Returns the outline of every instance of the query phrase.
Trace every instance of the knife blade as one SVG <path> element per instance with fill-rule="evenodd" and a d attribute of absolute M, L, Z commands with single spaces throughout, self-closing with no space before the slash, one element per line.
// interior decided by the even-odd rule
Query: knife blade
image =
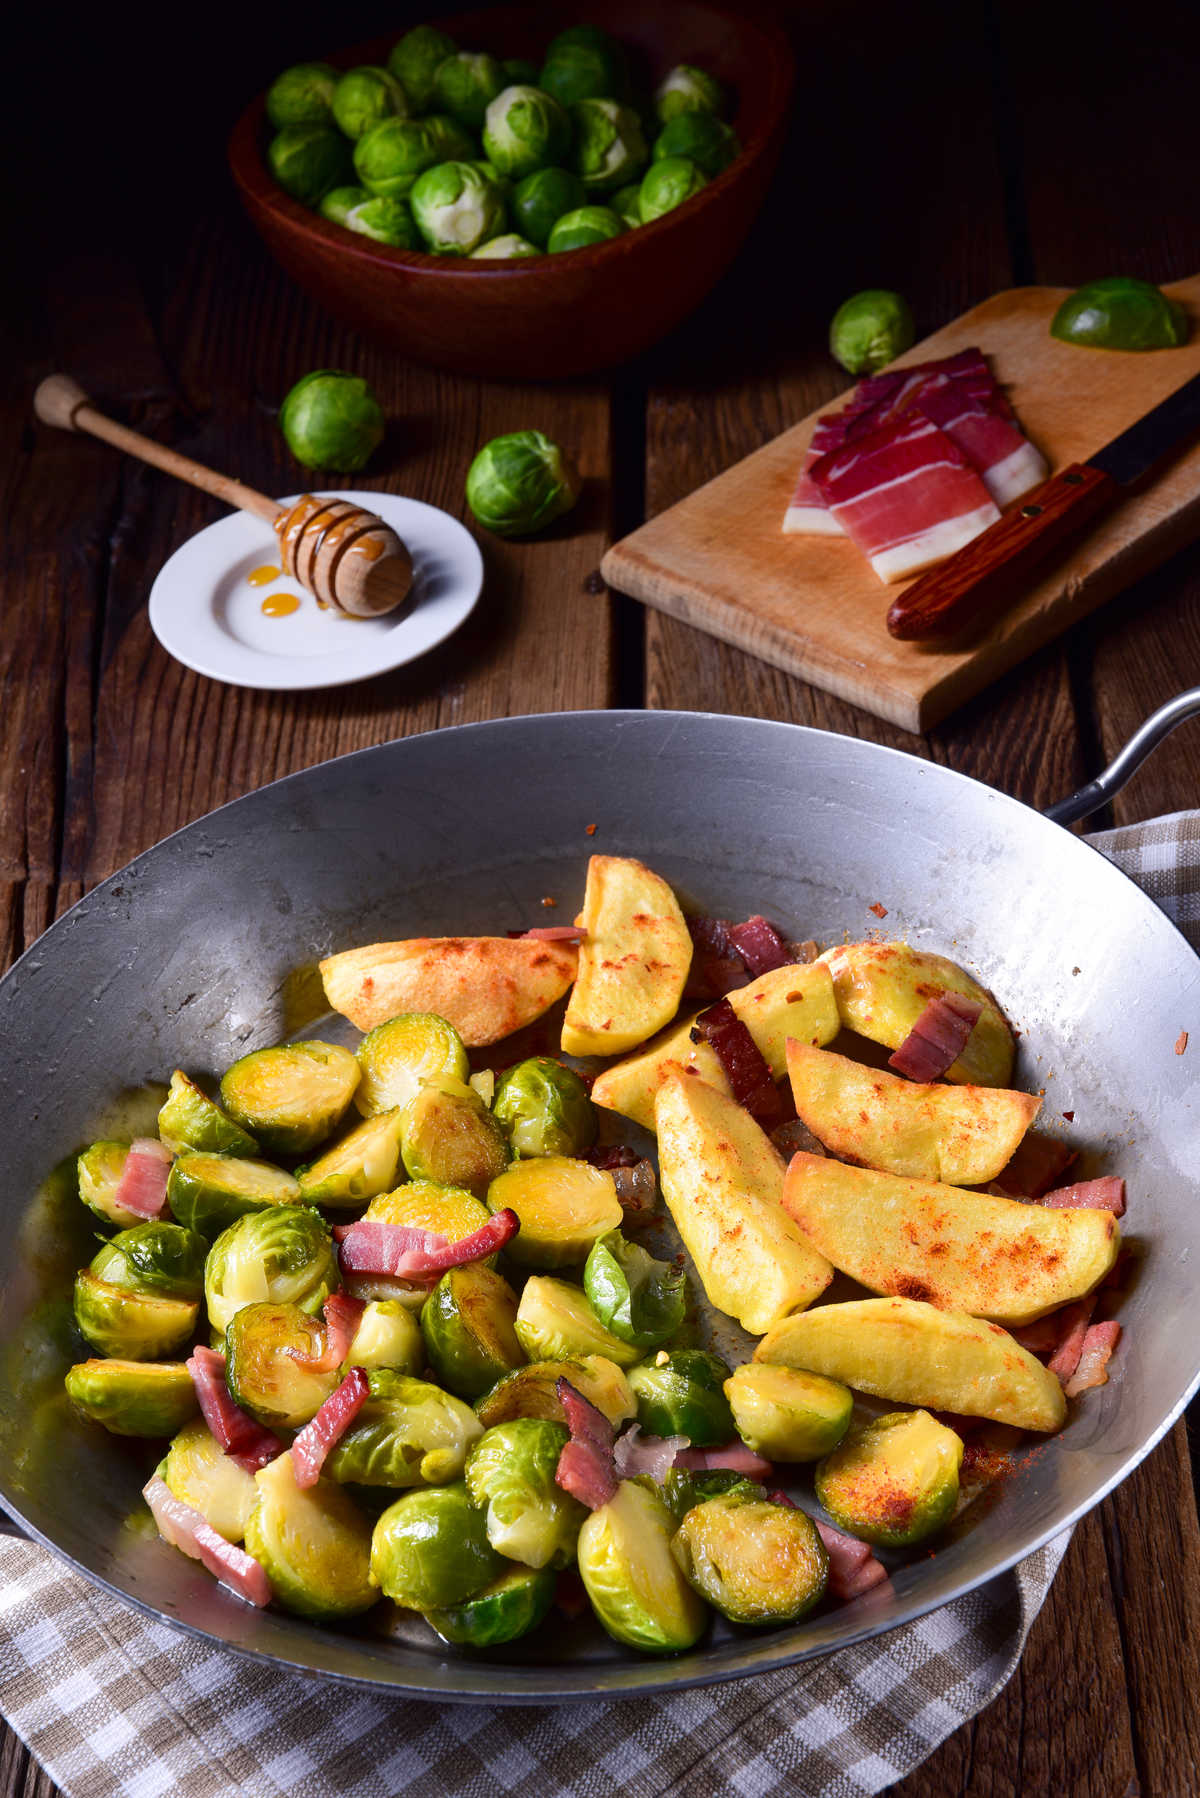
<path fill-rule="evenodd" d="M 905 589 L 888 609 L 887 628 L 890 635 L 905 642 L 959 638 L 995 619 L 1027 573 L 1120 501 L 1125 490 L 1149 475 L 1160 462 L 1200 433 L 1200 378 L 1197 374 L 1085 461 L 1063 469 L 1022 497 L 1022 501 L 952 557 Z"/>

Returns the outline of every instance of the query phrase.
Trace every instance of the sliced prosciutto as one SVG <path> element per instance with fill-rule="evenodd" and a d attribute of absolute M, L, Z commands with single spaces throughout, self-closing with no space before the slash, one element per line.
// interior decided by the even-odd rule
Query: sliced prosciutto
<path fill-rule="evenodd" d="M 927 381 L 914 396 L 914 405 L 956 444 L 978 471 L 992 499 L 1002 509 L 1048 478 L 1049 470 L 1046 460 L 1010 417 L 1006 401 L 1002 413 L 989 400 L 970 391 L 965 383 L 933 379 Z"/>
<path fill-rule="evenodd" d="M 1091 1325 L 1087 1331 L 1075 1373 L 1066 1384 L 1065 1390 L 1067 1398 L 1074 1398 L 1084 1391 L 1108 1382 L 1107 1366 L 1121 1336 L 1121 1325 L 1115 1320 L 1107 1320 Z"/>
<path fill-rule="evenodd" d="M 690 1034 L 693 1041 L 706 1041 L 717 1055 L 734 1097 L 765 1130 L 769 1131 L 787 1120 L 789 1108 L 773 1081 L 769 1067 L 744 1023 L 737 1016 L 728 1000 L 723 998 L 698 1016 Z"/>
<path fill-rule="evenodd" d="M 888 1059 L 889 1067 L 917 1082 L 926 1083 L 939 1079 L 953 1064 L 963 1052 L 982 1010 L 980 1003 L 956 992 L 945 992 L 929 1000 L 906 1039 Z"/>
<path fill-rule="evenodd" d="M 561 1452 L 555 1474 L 556 1483 L 591 1510 L 599 1509 L 616 1495 L 618 1484 L 614 1458 L 614 1425 L 561 1376 L 556 1383 L 556 1391 L 570 1435 Z"/>
<path fill-rule="evenodd" d="M 774 1466 L 739 1440 L 719 1448 L 704 1449 L 688 1447 L 680 1450 L 675 1457 L 675 1466 L 684 1470 L 705 1472 L 723 1470 L 734 1471 L 756 1481 L 762 1482 L 774 1476 Z"/>
<path fill-rule="evenodd" d="M 1126 1204 L 1125 1180 L 1117 1176 L 1105 1176 L 1093 1180 L 1051 1190 L 1041 1196 L 1039 1202 L 1047 1208 L 1087 1208 L 1108 1210 L 1119 1218 L 1125 1214 Z"/>
<path fill-rule="evenodd" d="M 326 1328 L 326 1348 L 319 1358 L 305 1358 L 292 1348 L 286 1352 L 295 1359 L 302 1360 L 313 1372 L 328 1372 L 339 1368 L 346 1359 L 365 1310 L 364 1301 L 340 1290 L 328 1296 L 323 1305 L 323 1316 Z"/>
<path fill-rule="evenodd" d="M 284 1445 L 278 1438 L 237 1405 L 230 1394 L 226 1383 L 224 1355 L 205 1347 L 196 1347 L 186 1363 L 205 1422 L 224 1451 L 248 1472 L 254 1472 L 282 1453 Z"/>
<path fill-rule="evenodd" d="M 874 1556 L 869 1545 L 814 1518 L 814 1522 L 829 1557 L 829 1591 L 843 1601 L 850 1601 L 889 1579 L 887 1569 Z"/>
<path fill-rule="evenodd" d="M 764 917 L 756 915 L 744 922 L 731 926 L 729 934 L 751 975 L 756 977 L 792 963 L 794 956 L 790 945 Z"/>
<path fill-rule="evenodd" d="M 507 1209 L 495 1212 L 486 1225 L 452 1244 L 440 1233 L 416 1227 L 365 1220 L 333 1228 L 342 1273 L 433 1283 L 445 1270 L 487 1257 L 499 1250 L 516 1234 L 519 1224 L 515 1213 Z"/>
<path fill-rule="evenodd" d="M 362 1368 L 354 1367 L 308 1423 L 298 1433 L 292 1445 L 291 1453 L 295 1483 L 299 1488 L 307 1488 L 316 1484 L 327 1456 L 346 1431 L 367 1399 L 369 1390 L 367 1375 Z"/>
<path fill-rule="evenodd" d="M 123 1165 L 121 1176 L 113 1193 L 113 1206 L 147 1220 L 160 1219 L 166 1207 L 167 1183 L 173 1158 L 169 1150 L 157 1139 L 137 1138 L 131 1144 Z"/>
<path fill-rule="evenodd" d="M 617 1438 L 614 1448 L 614 1467 L 618 1478 L 623 1479 L 645 1474 L 661 1484 L 667 1474 L 676 1464 L 679 1452 L 688 1448 L 690 1440 L 685 1436 L 677 1435 L 664 1438 L 643 1433 L 637 1423 L 633 1423 Z"/>
<path fill-rule="evenodd" d="M 161 1536 L 169 1543 L 193 1559 L 199 1560 L 223 1585 L 248 1602 L 260 1608 L 269 1604 L 272 1594 L 267 1575 L 261 1564 L 242 1548 L 226 1541 L 207 1521 L 199 1511 L 175 1497 L 162 1479 L 156 1474 L 143 1489 L 143 1495 L 154 1517 Z"/>

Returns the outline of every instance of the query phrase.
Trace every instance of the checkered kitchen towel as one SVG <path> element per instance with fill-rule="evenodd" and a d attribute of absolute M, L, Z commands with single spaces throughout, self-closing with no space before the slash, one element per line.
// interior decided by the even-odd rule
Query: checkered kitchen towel
<path fill-rule="evenodd" d="M 271 1669 L 155 1624 L 74 1574 L 32 1542 L 0 1535 L 0 1711 L 69 1798 L 496 1798 L 512 1792 L 531 1798 L 729 1798 L 870 1798 L 918 1767 L 947 1736 L 989 1704 L 1011 1676 L 1070 1538 L 1066 1532 L 1011 1571 L 942 1610 L 883 1636 L 806 1665 L 667 1697 L 529 1708 L 446 1706 L 358 1691 Z M 1200 814 L 1193 811 L 1089 839 L 1145 888 L 1200 949 Z"/>

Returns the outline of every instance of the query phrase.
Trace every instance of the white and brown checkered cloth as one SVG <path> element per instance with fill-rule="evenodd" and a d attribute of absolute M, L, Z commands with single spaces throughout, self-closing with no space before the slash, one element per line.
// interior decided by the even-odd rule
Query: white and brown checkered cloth
<path fill-rule="evenodd" d="M 1069 1540 L 1068 1532 L 976 1592 L 890 1634 L 797 1667 L 667 1697 L 536 1707 L 439 1706 L 331 1684 L 249 1661 L 145 1619 L 24 1539 L 0 1536 L 0 1711 L 69 1798 L 435 1798 L 611 1798 L 843 1798 L 871 1798 L 918 1767 L 945 1738 L 989 1704 L 1010 1678 Z M 1189 811 L 1088 839 L 1148 891 L 1194 945 L 1200 949 L 1200 813 Z"/>

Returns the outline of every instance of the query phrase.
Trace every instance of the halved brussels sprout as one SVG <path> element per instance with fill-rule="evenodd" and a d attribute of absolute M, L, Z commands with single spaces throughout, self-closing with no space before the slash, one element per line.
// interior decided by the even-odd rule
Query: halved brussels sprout
<path fill-rule="evenodd" d="M 177 1224 L 152 1219 L 120 1232 L 101 1247 L 90 1264 L 90 1271 L 105 1283 L 149 1296 L 199 1301 L 203 1291 L 204 1267 L 207 1245 L 201 1236 Z"/>
<path fill-rule="evenodd" d="M 325 1329 L 320 1321 L 292 1303 L 255 1303 L 239 1308 L 226 1330 L 226 1381 L 235 1402 L 266 1426 L 298 1429 L 310 1420 L 340 1383 L 341 1371 L 316 1372 L 310 1363 L 320 1357 L 325 1346 Z"/>
<path fill-rule="evenodd" d="M 715 1447 L 727 1443 L 735 1434 L 732 1410 L 722 1388 L 731 1371 L 719 1357 L 702 1350 L 678 1350 L 671 1353 L 662 1350 L 654 1359 L 631 1369 L 628 1377 L 638 1405 L 638 1422 L 645 1432 L 658 1436 L 685 1435 L 695 1447 Z"/>
<path fill-rule="evenodd" d="M 687 157 L 677 156 L 654 162 L 643 178 L 639 189 L 638 208 L 641 221 L 646 224 L 665 215 L 701 191 L 707 184 L 707 178 L 697 164 Z"/>
<path fill-rule="evenodd" d="M 349 1495 L 323 1477 L 309 1489 L 297 1486 L 290 1453 L 283 1453 L 255 1475 L 258 1495 L 245 1527 L 245 1548 L 265 1569 L 275 1598 L 286 1609 L 304 1617 L 329 1622 L 356 1615 L 376 1602 L 378 1594 L 369 1578 L 371 1526 Z"/>
<path fill-rule="evenodd" d="M 571 123 L 565 108 L 551 95 L 533 85 L 511 85 L 505 87 L 487 106 L 482 137 L 484 150 L 490 162 L 502 174 L 514 179 L 520 179 L 540 168 L 557 165 L 565 158 L 571 143 Z"/>
<path fill-rule="evenodd" d="M 589 195 L 597 196 L 615 191 L 642 173 L 650 159 L 640 121 L 633 109 L 612 98 L 587 97 L 572 105 L 571 115 L 576 137 L 573 162 Z"/>
<path fill-rule="evenodd" d="M 963 1444 L 958 1435 L 926 1410 L 918 1410 L 885 1414 L 851 1430 L 837 1449 L 818 1465 L 814 1475 L 817 1496 L 838 1527 L 868 1542 L 887 1548 L 909 1547 L 936 1533 L 949 1522 L 957 1505 Z"/>
<path fill-rule="evenodd" d="M 198 1403 L 192 1379 L 184 1363 L 112 1359 L 92 1359 L 72 1366 L 65 1377 L 66 1396 L 79 1414 L 115 1434 L 141 1438 L 169 1437 L 196 1413 Z"/>
<path fill-rule="evenodd" d="M 366 1220 L 420 1228 L 436 1232 L 455 1243 L 481 1228 L 488 1222 L 487 1208 L 468 1191 L 430 1181 L 414 1181 L 372 1200 L 365 1215 Z M 426 1302 L 430 1290 L 427 1283 L 405 1281 L 385 1276 L 375 1279 L 355 1274 L 350 1279 L 351 1288 L 357 1296 L 397 1300 L 413 1311 L 419 1311 Z M 486 1258 L 484 1265 L 494 1266 L 495 1255 Z"/>
<path fill-rule="evenodd" d="M 331 1208 L 356 1207 L 395 1188 L 400 1159 L 401 1113 L 397 1108 L 370 1116 L 351 1130 L 349 1134 L 316 1161 L 295 1171 L 303 1201 Z"/>
<path fill-rule="evenodd" d="M 78 1156 L 76 1165 L 80 1198 L 85 1205 L 107 1223 L 123 1226 L 136 1225 L 141 1219 L 140 1215 L 117 1203 L 115 1196 L 130 1148 L 128 1143 L 105 1139 L 94 1142 Z"/>
<path fill-rule="evenodd" d="M 805 1512 L 763 1500 L 746 1499 L 732 1493 L 705 1501 L 687 1513 L 670 1547 L 690 1586 L 733 1623 L 766 1626 L 795 1622 L 807 1614 L 822 1598 L 828 1578 L 828 1557 L 815 1526 Z"/>
<path fill-rule="evenodd" d="M 425 1363 L 425 1351 L 419 1323 L 413 1313 L 403 1302 L 394 1299 L 367 1302 L 343 1364 L 343 1370 L 357 1365 L 365 1370 L 380 1368 L 393 1369 L 409 1375 L 418 1375 Z"/>
<path fill-rule="evenodd" d="M 177 1069 L 172 1074 L 168 1096 L 158 1114 L 157 1126 L 160 1140 L 175 1155 L 193 1151 L 249 1157 L 257 1156 L 259 1149 L 257 1140 L 232 1119 L 181 1070 Z"/>
<path fill-rule="evenodd" d="M 621 236 L 626 228 L 623 219 L 611 208 L 605 205 L 585 205 L 561 216 L 552 227 L 547 244 L 548 253 L 555 254 L 591 246 Z"/>
<path fill-rule="evenodd" d="M 74 1290 L 74 1311 L 78 1327 L 85 1340 L 102 1355 L 128 1361 L 157 1361 L 183 1346 L 194 1333 L 200 1310 L 198 1301 L 150 1295 L 106 1282 L 87 1268 L 77 1273 Z"/>
<path fill-rule="evenodd" d="M 414 220 L 428 248 L 435 253 L 465 256 L 505 229 L 505 200 L 496 178 L 471 161 L 457 160 L 437 164 L 420 175 L 413 186 L 410 197 Z"/>
<path fill-rule="evenodd" d="M 636 1416 L 636 1402 L 622 1370 L 611 1360 L 599 1354 L 575 1358 L 538 1361 L 518 1368 L 501 1378 L 476 1404 L 475 1411 L 482 1424 L 489 1428 L 519 1417 L 538 1418 L 565 1424 L 565 1415 L 557 1390 L 558 1379 L 566 1378 L 576 1390 L 606 1416 L 615 1428 Z"/>
<path fill-rule="evenodd" d="M 214 1529 L 229 1542 L 240 1543 L 258 1493 L 253 1475 L 244 1470 L 232 1456 L 226 1454 L 202 1418 L 195 1418 L 181 1429 L 169 1446 L 161 1474 L 172 1494 L 199 1511 Z"/>
<path fill-rule="evenodd" d="M 617 1229 L 595 1240 L 585 1265 L 583 1282 L 586 1295 L 598 1319 L 610 1331 L 644 1353 L 659 1346 L 680 1327 L 685 1313 L 686 1299 L 684 1266 L 657 1260 L 638 1244 L 627 1242 Z"/>
<path fill-rule="evenodd" d="M 291 66 L 278 76 L 267 91 L 265 102 L 268 119 L 277 130 L 290 125 L 329 123 L 331 116 L 332 95 L 338 80 L 338 71 L 329 64 L 321 62 L 309 62 Z"/>
<path fill-rule="evenodd" d="M 266 1162 L 237 1158 L 226 1154 L 200 1152 L 183 1154 L 171 1165 L 166 1199 L 177 1221 L 210 1241 L 243 1216 L 273 1207 L 298 1205 L 302 1197 L 299 1183 L 290 1175 Z"/>
<path fill-rule="evenodd" d="M 434 150 L 433 165 L 453 161 L 472 162 L 478 153 L 479 145 L 469 132 L 455 119 L 448 114 L 434 113 L 421 120 L 428 139 Z"/>
<path fill-rule="evenodd" d="M 351 1052 L 339 1046 L 322 1042 L 301 1042 L 255 1051 L 237 1060 L 221 1079 L 220 1089 L 223 1106 L 236 1121 L 255 1134 L 264 1148 L 273 1153 L 300 1154 L 326 1139 L 345 1115 L 360 1079 L 360 1067 Z"/>
<path fill-rule="evenodd" d="M 707 112 L 722 118 L 726 110 L 727 100 L 722 84 L 709 73 L 693 65 L 679 64 L 670 71 L 655 91 L 654 100 L 656 116 L 665 125 L 682 112 Z"/>
<path fill-rule="evenodd" d="M 484 1513 L 472 1506 L 465 1484 L 460 1481 L 434 1490 L 408 1493 L 394 1502 L 376 1521 L 371 1547 L 370 1569 L 372 1582 L 397 1604 L 425 1612 L 463 1603 L 497 1580 L 505 1571 L 505 1563 L 487 1541 Z"/>
<path fill-rule="evenodd" d="M 389 1020 L 364 1035 L 355 1052 L 362 1078 L 354 1099 L 358 1109 L 366 1118 L 391 1109 L 401 1109 L 415 1097 L 423 1082 L 447 1076 L 466 1083 L 470 1072 L 467 1052 L 454 1025 L 434 1014 L 410 1013 Z"/>
<path fill-rule="evenodd" d="M 270 141 L 267 152 L 268 165 L 275 180 L 291 196 L 306 205 L 315 206 L 327 190 L 349 179 L 351 168 L 349 147 L 345 139 L 332 123 L 313 122 L 284 126 Z"/>
<path fill-rule="evenodd" d="M 559 1457 L 569 1437 L 564 1424 L 524 1417 L 488 1429 L 472 1449 L 465 1465 L 465 1480 L 472 1502 L 487 1511 L 487 1539 L 499 1553 L 533 1567 L 567 1567 L 575 1557 L 576 1540 L 587 1513 L 585 1507 L 555 1482 Z"/>
<path fill-rule="evenodd" d="M 326 1461 L 327 1472 L 335 1481 L 373 1486 L 403 1487 L 444 1484 L 460 1477 L 469 1447 L 481 1436 L 483 1427 L 469 1406 L 431 1384 L 390 1369 L 368 1371 L 369 1396 L 357 1415 Z"/>
<path fill-rule="evenodd" d="M 420 1325 L 430 1364 L 440 1384 L 464 1398 L 474 1400 L 492 1388 L 498 1379 L 524 1362 L 525 1356 L 514 1330 L 518 1298 L 506 1281 L 488 1266 L 476 1262 L 448 1270 L 437 1283 L 421 1312 Z"/>
<path fill-rule="evenodd" d="M 695 1507 L 714 1497 L 731 1496 L 742 1499 L 761 1500 L 766 1498 L 766 1489 L 734 1470 L 716 1469 L 705 1471 L 670 1468 L 658 1489 L 677 1523 L 681 1523 L 685 1515 Z"/>
<path fill-rule="evenodd" d="M 690 111 L 678 115 L 667 124 L 653 144 L 653 160 L 657 162 L 671 158 L 687 158 L 710 178 L 720 174 L 739 154 L 741 145 L 733 129 L 710 112 Z"/>
<path fill-rule="evenodd" d="M 553 1570 L 513 1567 L 473 1597 L 457 1605 L 426 1611 L 424 1620 L 445 1640 L 451 1644 L 479 1648 L 491 1647 L 522 1637 L 536 1627 L 546 1616 L 555 1598 L 556 1580 Z"/>
<path fill-rule="evenodd" d="M 553 1361 L 599 1354 L 622 1367 L 629 1367 L 638 1359 L 640 1351 L 606 1330 L 594 1313 L 582 1288 L 548 1276 L 532 1276 L 527 1280 L 519 1302 L 515 1324 L 516 1337 L 531 1360 Z"/>
<path fill-rule="evenodd" d="M 425 112 L 434 101 L 434 75 L 439 64 L 458 50 L 455 41 L 428 23 L 413 28 L 398 40 L 388 55 L 387 68 L 401 83 L 415 114 Z"/>
<path fill-rule="evenodd" d="M 242 1306 L 258 1303 L 291 1303 L 314 1315 L 320 1312 L 325 1299 L 340 1283 L 331 1235 L 317 1212 L 300 1205 L 283 1205 L 245 1215 L 220 1234 L 210 1250 L 205 1267 L 205 1298 L 211 1327 L 223 1333 Z"/>
<path fill-rule="evenodd" d="M 751 1449 L 772 1461 L 805 1462 L 817 1460 L 830 1453 L 845 1435 L 852 1419 L 853 1397 L 849 1388 L 831 1378 L 788 1367 L 752 1362 L 736 1368 L 724 1386 L 738 1434 Z"/>
<path fill-rule="evenodd" d="M 541 168 L 518 182 L 509 200 L 509 209 L 513 225 L 539 248 L 545 249 L 554 223 L 565 213 L 581 208 L 586 202 L 586 192 L 578 175 L 562 167 Z"/>
<path fill-rule="evenodd" d="M 458 51 L 449 55 L 438 64 L 433 76 L 433 98 L 439 110 L 450 114 L 465 127 L 477 133 L 481 130 L 489 103 L 503 90 L 506 80 L 501 64 L 490 54 Z"/>
<path fill-rule="evenodd" d="M 704 1631 L 706 1616 L 704 1607 L 685 1579 L 670 1550 L 674 1521 L 662 1499 L 640 1484 L 623 1479 L 614 1498 L 588 1516 L 581 1529 L 577 1546 L 579 1571 L 596 1616 L 607 1632 L 619 1641 L 646 1652 L 672 1653 L 691 1647 Z"/>
<path fill-rule="evenodd" d="M 496 1087 L 492 1112 L 507 1132 L 512 1148 L 520 1157 L 575 1157 L 591 1146 L 596 1136 L 596 1114 L 583 1082 L 574 1070 L 549 1057 L 535 1056 L 519 1063 L 504 1074 Z"/>
<path fill-rule="evenodd" d="M 364 64 L 342 74 L 332 95 L 331 108 L 336 123 L 346 137 L 356 140 L 381 120 L 392 116 L 409 117 L 410 108 L 405 90 L 394 74 L 387 68 Z"/>
<path fill-rule="evenodd" d="M 354 145 L 353 169 L 359 181 L 372 195 L 400 200 L 408 196 L 418 176 L 437 162 L 439 155 L 426 121 L 393 116 L 382 120 L 367 131 Z"/>
<path fill-rule="evenodd" d="M 401 1156 L 410 1178 L 463 1188 L 482 1198 L 493 1181 L 507 1168 L 510 1158 L 503 1132 L 478 1094 L 464 1082 L 447 1075 L 425 1082 L 401 1112 Z"/>
<path fill-rule="evenodd" d="M 615 40 L 599 27 L 582 26 L 569 28 L 556 36 L 547 49 L 537 85 L 567 106 L 588 98 L 605 97 L 625 98 L 629 90 L 629 79 L 623 50 Z"/>
<path fill-rule="evenodd" d="M 558 1267 L 584 1261 L 597 1238 L 618 1228 L 623 1215 L 611 1174 L 569 1157 L 548 1155 L 518 1162 L 491 1182 L 487 1196 L 489 1211 L 514 1210 L 521 1228 L 506 1248 L 513 1261 L 537 1268 Z"/>

